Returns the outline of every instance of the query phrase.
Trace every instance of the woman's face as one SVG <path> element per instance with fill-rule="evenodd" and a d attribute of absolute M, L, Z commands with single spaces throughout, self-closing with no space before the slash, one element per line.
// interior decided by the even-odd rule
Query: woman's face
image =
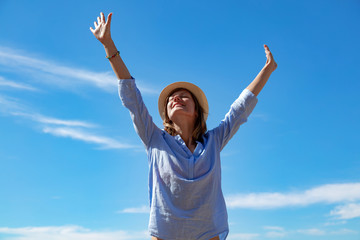
<path fill-rule="evenodd" d="M 195 120 L 197 116 L 197 114 L 195 108 L 195 103 L 192 97 L 190 92 L 184 89 L 183 89 L 176 91 L 170 95 L 168 100 L 167 107 L 167 111 L 169 119 L 173 121 L 178 117 L 180 116 L 185 116 L 189 118 L 189 120 Z M 183 117 L 182 118 L 179 119 L 183 119 Z"/>

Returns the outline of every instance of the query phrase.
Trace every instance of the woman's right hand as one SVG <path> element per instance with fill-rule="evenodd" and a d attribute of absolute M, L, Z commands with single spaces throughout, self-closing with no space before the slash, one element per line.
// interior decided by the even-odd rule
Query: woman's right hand
<path fill-rule="evenodd" d="M 112 41 L 110 31 L 110 27 L 112 15 L 112 13 L 109 13 L 109 14 L 106 22 L 105 19 L 104 15 L 101 11 L 100 16 L 101 17 L 97 17 L 97 23 L 95 20 L 94 24 L 95 28 L 94 30 L 91 26 L 90 29 L 91 31 L 98 40 L 104 45 L 108 44 L 107 43 Z"/>

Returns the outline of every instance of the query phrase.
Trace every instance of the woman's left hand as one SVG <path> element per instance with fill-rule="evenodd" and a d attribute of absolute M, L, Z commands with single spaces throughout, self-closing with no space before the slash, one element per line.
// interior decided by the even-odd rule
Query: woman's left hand
<path fill-rule="evenodd" d="M 271 51 L 270 51 L 268 46 L 264 44 L 264 47 L 266 55 L 267 60 L 266 62 L 266 66 L 267 66 L 272 70 L 270 71 L 274 71 L 277 67 L 277 64 L 274 59 L 272 54 Z"/>

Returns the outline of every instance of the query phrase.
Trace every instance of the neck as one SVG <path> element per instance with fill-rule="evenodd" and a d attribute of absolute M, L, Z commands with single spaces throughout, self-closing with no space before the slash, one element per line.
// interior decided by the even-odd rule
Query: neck
<path fill-rule="evenodd" d="M 194 129 L 194 122 L 184 121 L 177 121 L 175 122 L 173 121 L 174 126 L 176 133 L 180 135 L 183 140 L 188 148 L 193 152 L 193 149 L 194 151 L 196 145 L 194 140 L 193 140 L 192 136 Z"/>

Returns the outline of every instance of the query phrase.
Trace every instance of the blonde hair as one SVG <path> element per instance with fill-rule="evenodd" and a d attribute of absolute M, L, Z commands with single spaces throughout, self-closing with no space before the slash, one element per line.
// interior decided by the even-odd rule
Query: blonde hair
<path fill-rule="evenodd" d="M 192 135 L 193 140 L 196 141 L 202 142 L 202 137 L 205 133 L 207 131 L 206 122 L 204 116 L 204 110 L 199 103 L 197 99 L 192 92 L 184 88 L 177 88 L 170 92 L 170 93 L 166 98 L 164 102 L 164 112 L 165 110 L 164 116 L 165 116 L 163 121 L 164 129 L 167 132 L 172 136 L 176 136 L 176 130 L 175 130 L 173 122 L 169 119 L 167 111 L 167 106 L 169 99 L 170 96 L 175 92 L 180 90 L 184 90 L 188 91 L 191 95 L 194 101 L 195 105 L 195 110 L 197 114 L 197 117 L 195 121 L 194 128 Z"/>

